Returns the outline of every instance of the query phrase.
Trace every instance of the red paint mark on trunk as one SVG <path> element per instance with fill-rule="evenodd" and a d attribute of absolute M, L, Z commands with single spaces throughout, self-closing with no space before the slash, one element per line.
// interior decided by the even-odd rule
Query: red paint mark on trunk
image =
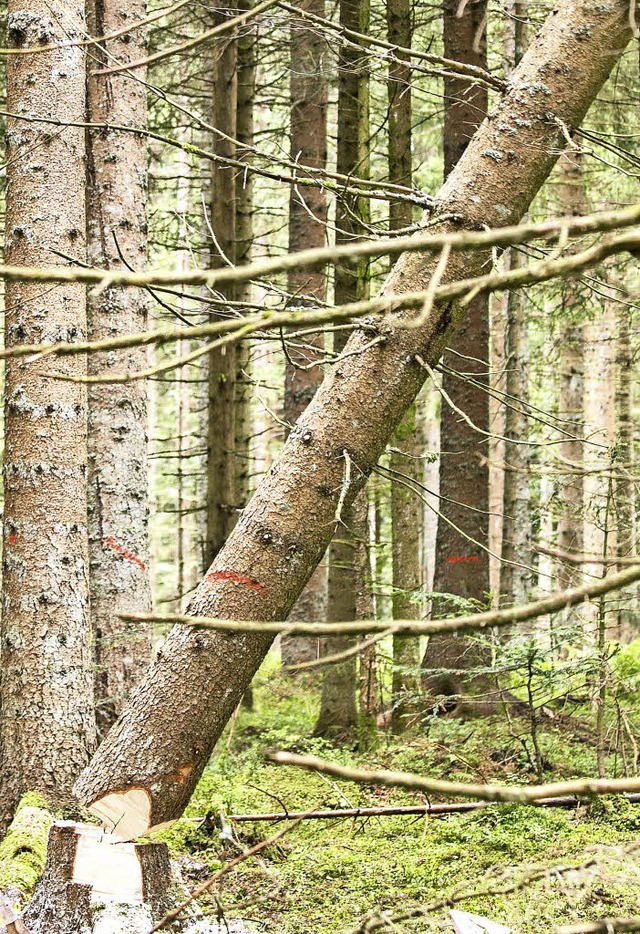
<path fill-rule="evenodd" d="M 17 540 L 17 536 L 15 533 L 11 533 L 8 537 L 8 541 L 11 545 L 15 544 Z"/>
<path fill-rule="evenodd" d="M 446 562 L 450 563 L 475 562 L 479 560 L 479 556 L 451 556 L 446 558 Z"/>
<path fill-rule="evenodd" d="M 144 571 L 146 568 L 145 564 L 141 559 L 125 548 L 117 543 L 113 537 L 107 537 L 104 541 L 104 545 L 116 552 L 126 560 L 136 564 Z"/>
<path fill-rule="evenodd" d="M 206 576 L 206 581 L 228 581 L 243 584 L 259 592 L 266 593 L 268 588 L 260 582 L 252 578 L 242 575 L 230 570 L 226 569 L 212 572 Z"/>

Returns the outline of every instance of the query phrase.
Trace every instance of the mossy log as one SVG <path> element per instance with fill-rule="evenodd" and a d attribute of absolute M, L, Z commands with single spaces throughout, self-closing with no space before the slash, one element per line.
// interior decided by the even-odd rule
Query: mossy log
<path fill-rule="evenodd" d="M 13 821 L 0 845 L 0 893 L 6 893 L 14 907 L 20 907 L 33 892 L 45 866 L 49 830 L 54 820 L 43 799 L 37 794 L 31 793 L 24 796 L 19 804 Z"/>

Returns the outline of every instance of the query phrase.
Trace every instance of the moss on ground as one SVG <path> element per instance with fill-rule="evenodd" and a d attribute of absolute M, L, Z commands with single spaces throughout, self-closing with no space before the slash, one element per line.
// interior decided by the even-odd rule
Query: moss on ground
<path fill-rule="evenodd" d="M 489 916 L 523 934 L 553 930 L 556 925 L 580 920 L 640 914 L 639 861 L 623 852 L 638 838 L 640 807 L 618 798 L 606 799 L 568 811 L 521 806 L 491 806 L 482 811 L 440 818 L 386 817 L 352 820 L 305 821 L 294 828 L 282 841 L 230 873 L 217 891 L 227 917 L 252 919 L 260 930 L 281 934 L 349 931 L 371 912 L 412 912 L 459 892 L 476 893 L 458 903 L 461 909 Z M 373 754 L 311 738 L 318 692 L 300 683 L 286 683 L 268 668 L 255 684 L 256 712 L 242 711 L 222 742 L 195 794 L 187 816 L 210 817 L 202 823 L 183 820 L 161 835 L 182 860 L 188 877 L 199 881 L 238 853 L 238 844 L 247 848 L 277 830 L 271 823 L 235 824 L 237 841 L 221 839 L 218 814 L 280 811 L 318 807 L 399 804 L 426 800 L 412 793 L 380 787 L 357 786 L 269 763 L 266 754 L 278 748 L 314 753 L 345 763 L 405 769 L 452 779 L 535 782 L 526 751 L 527 722 L 503 719 L 435 721 L 403 739 L 385 738 Z M 542 724 L 540 740 L 549 767 L 545 779 L 595 774 L 595 750 L 588 718 L 559 716 Z M 452 931 L 445 908 L 432 915 L 402 921 L 400 931 Z M 537 867 L 567 866 L 595 860 L 597 864 L 580 871 L 548 874 L 519 889 L 516 882 Z M 608 765 L 612 775 L 619 766 L 612 751 Z M 488 893 L 516 886 L 516 891 Z"/>

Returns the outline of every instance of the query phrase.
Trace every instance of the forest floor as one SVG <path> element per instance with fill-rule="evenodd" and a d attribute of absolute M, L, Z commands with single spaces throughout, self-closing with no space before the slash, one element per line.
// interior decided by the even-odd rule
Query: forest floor
<path fill-rule="evenodd" d="M 220 884 L 210 908 L 226 919 L 244 920 L 249 930 L 274 934 L 353 931 L 374 912 L 405 914 L 417 910 L 417 915 L 383 931 L 453 931 L 446 906 L 425 915 L 422 910 L 446 897 L 462 910 L 486 916 L 511 928 L 512 934 L 554 931 L 557 925 L 640 914 L 640 807 L 618 798 L 608 798 L 570 810 L 494 804 L 478 812 L 440 817 L 406 816 L 302 821 L 277 843 L 232 871 Z M 182 865 L 185 881 L 192 887 L 241 851 L 270 836 L 283 825 L 268 822 L 233 824 L 233 840 L 221 835 L 219 814 L 259 813 L 317 808 L 427 803 L 423 795 L 383 787 L 361 786 L 270 763 L 268 753 L 282 749 L 316 754 L 340 763 L 407 770 L 454 780 L 535 783 L 526 748 L 532 749 L 528 719 L 434 719 L 400 738 L 382 734 L 377 749 L 359 753 L 356 744 L 335 746 L 312 736 L 320 687 L 281 678 L 274 657 L 270 657 L 254 682 L 254 711 L 242 710 L 223 738 L 186 814 L 187 818 L 211 816 L 208 821 L 183 820 L 161 835 Z M 545 762 L 544 781 L 597 774 L 593 715 L 585 708 L 576 712 L 558 711 L 540 725 L 539 743 Z M 618 750 L 610 749 L 607 765 L 610 774 L 625 774 Z M 638 853 L 628 852 L 638 842 Z"/>

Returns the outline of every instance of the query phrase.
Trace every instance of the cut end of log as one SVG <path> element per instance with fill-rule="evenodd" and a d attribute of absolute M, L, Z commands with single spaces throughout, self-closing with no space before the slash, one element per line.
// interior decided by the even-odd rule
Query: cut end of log
<path fill-rule="evenodd" d="M 131 904 L 144 902 L 143 882 L 141 866 L 134 843 L 121 843 L 119 838 L 106 833 L 97 826 L 76 824 L 74 828 L 77 836 L 77 842 L 71 882 L 91 886 L 93 902 L 114 901 Z"/>
<path fill-rule="evenodd" d="M 143 934 L 173 906 L 176 896 L 180 897 L 166 844 L 138 844 L 126 842 L 96 826 L 63 821 L 52 825 L 44 874 L 23 917 L 30 934 L 99 934 L 114 934 L 124 930 Z"/>
<path fill-rule="evenodd" d="M 122 841 L 130 841 L 148 833 L 153 829 L 160 829 L 151 826 L 151 813 L 152 807 L 151 796 L 146 789 L 139 787 L 132 787 L 125 791 L 113 792 L 95 801 L 89 805 L 88 810 L 100 820 L 105 831 L 116 836 Z"/>

